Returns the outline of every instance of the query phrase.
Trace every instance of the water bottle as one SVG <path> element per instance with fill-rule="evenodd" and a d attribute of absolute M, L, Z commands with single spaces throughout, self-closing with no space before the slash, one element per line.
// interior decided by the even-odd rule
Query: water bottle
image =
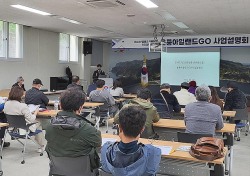
<path fill-rule="evenodd" d="M 59 100 L 57 98 L 54 103 L 54 110 L 58 110 L 59 102 Z"/>

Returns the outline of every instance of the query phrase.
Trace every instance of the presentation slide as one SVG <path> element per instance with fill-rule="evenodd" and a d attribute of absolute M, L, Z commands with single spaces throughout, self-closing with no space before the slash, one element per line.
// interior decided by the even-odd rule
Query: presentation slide
<path fill-rule="evenodd" d="M 204 84 L 206 85 L 219 86 L 219 82 L 220 52 L 180 52 L 176 53 L 168 52 L 161 52 L 161 83 L 168 83 L 172 85 L 179 85 L 183 82 L 188 82 L 194 80 L 196 81 L 198 86 Z"/>

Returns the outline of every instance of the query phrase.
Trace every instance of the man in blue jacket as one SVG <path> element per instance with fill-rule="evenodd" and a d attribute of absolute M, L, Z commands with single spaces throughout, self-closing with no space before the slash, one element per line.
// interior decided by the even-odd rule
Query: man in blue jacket
<path fill-rule="evenodd" d="M 119 136 L 121 140 L 120 142 L 111 143 L 109 142 L 105 143 L 101 150 L 101 159 L 102 169 L 106 172 L 111 174 L 114 176 L 120 176 L 124 175 L 129 176 L 152 176 L 156 175 L 159 165 L 161 158 L 161 150 L 151 145 L 145 145 L 138 142 L 140 135 L 143 131 L 146 120 L 146 114 L 144 110 L 138 106 L 129 106 L 122 109 L 119 113 Z"/>

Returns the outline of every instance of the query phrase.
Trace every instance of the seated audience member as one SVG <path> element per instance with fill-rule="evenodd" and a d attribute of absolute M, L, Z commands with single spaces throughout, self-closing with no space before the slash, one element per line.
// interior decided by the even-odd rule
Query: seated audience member
<path fill-rule="evenodd" d="M 12 85 L 12 87 L 17 86 L 21 87 L 25 92 L 26 90 L 24 86 L 24 80 L 22 76 L 21 76 L 17 78 L 17 82 L 16 83 Z"/>
<path fill-rule="evenodd" d="M 139 175 L 137 176 L 150 175 L 156 175 L 159 165 L 161 158 L 161 153 L 160 149 L 153 146 L 149 144 L 145 145 L 138 142 L 140 135 L 144 129 L 145 122 L 147 117 L 144 110 L 138 106 L 129 106 L 122 109 L 119 113 L 119 136 L 122 141 L 113 143 L 109 142 L 105 143 L 101 150 L 101 158 L 102 170 L 115 176 L 132 176 Z"/>
<path fill-rule="evenodd" d="M 188 92 L 193 93 L 191 94 L 195 94 L 195 91 L 197 87 L 196 82 L 197 81 L 190 81 L 189 83 L 189 87 Z"/>
<path fill-rule="evenodd" d="M 151 99 L 151 93 L 149 89 L 145 88 L 142 88 L 137 91 L 137 98 L 131 100 L 129 104 L 125 105 L 124 105 L 122 109 L 127 107 L 128 106 L 135 105 L 139 106 L 145 110 L 147 118 L 146 119 L 145 129 L 142 135 L 142 137 L 147 138 L 156 138 L 158 137 L 156 133 L 154 132 L 153 127 L 153 123 L 158 122 L 160 118 L 156 108 L 150 101 Z M 120 113 L 116 114 L 114 121 L 117 124 L 119 124 L 119 114 Z"/>
<path fill-rule="evenodd" d="M 180 105 L 184 107 L 185 106 L 188 104 L 196 101 L 194 94 L 193 94 L 189 92 L 188 93 L 189 85 L 187 82 L 183 82 L 181 85 L 181 90 L 179 91 L 174 92 L 173 95 L 175 95 Z"/>
<path fill-rule="evenodd" d="M 40 122 L 38 121 L 36 121 L 36 116 L 39 110 L 40 109 L 36 109 L 33 114 L 30 111 L 27 104 L 23 103 L 21 103 L 21 99 L 24 94 L 24 93 L 23 89 L 18 86 L 12 87 L 9 94 L 9 100 L 5 103 L 4 112 L 5 114 L 12 115 L 23 115 L 27 123 L 27 124 L 37 122 L 37 123 L 29 127 L 29 128 L 31 132 L 35 132 L 36 130 L 37 129 L 42 130 L 42 127 Z M 45 141 L 43 132 L 42 132 L 35 135 L 35 139 L 39 145 L 43 146 L 45 145 Z M 43 148 L 39 148 L 38 151 L 39 153 L 42 152 Z"/>
<path fill-rule="evenodd" d="M 62 111 L 59 112 L 56 117 L 51 119 L 51 123 L 46 130 L 46 134 L 45 137 L 47 141 L 46 151 L 51 155 L 58 157 L 78 157 L 82 156 L 89 155 L 91 162 L 98 162 L 97 165 L 100 162 L 95 160 L 97 153 L 96 148 L 100 147 L 102 142 L 101 132 L 94 127 L 80 116 L 80 113 L 83 108 L 83 105 L 85 101 L 85 94 L 80 90 L 75 89 L 71 88 L 66 90 L 61 94 L 60 99 L 60 104 Z"/>
<path fill-rule="evenodd" d="M 124 94 L 123 88 L 121 88 L 122 84 L 121 81 L 117 80 L 116 79 L 113 83 L 113 87 L 111 87 L 110 92 L 111 95 L 115 97 L 122 97 Z"/>
<path fill-rule="evenodd" d="M 97 86 L 96 88 L 96 81 L 99 79 L 93 79 L 93 83 L 88 86 L 88 87 L 87 93 L 88 97 L 91 91 L 96 90 Z"/>
<path fill-rule="evenodd" d="M 234 82 L 228 82 L 227 85 L 228 93 L 226 95 L 225 99 L 224 110 L 244 109 L 247 107 L 247 101 L 246 97 L 243 92 L 239 90 L 237 84 Z M 239 120 L 235 120 L 235 123 L 239 123 L 241 121 Z"/>
<path fill-rule="evenodd" d="M 167 83 L 165 83 L 160 86 L 160 91 L 162 95 L 163 95 L 166 102 L 167 102 L 168 110 L 171 116 L 172 114 L 173 116 L 173 112 L 177 112 L 177 113 L 181 111 L 181 108 L 176 97 L 174 96 L 176 95 L 171 94 L 171 89 L 170 91 L 171 86 Z"/>
<path fill-rule="evenodd" d="M 101 71 L 102 65 L 100 64 L 97 65 L 97 70 L 95 70 L 92 76 L 93 79 L 98 79 L 99 77 L 99 75 L 105 75 L 105 73 L 102 69 Z"/>
<path fill-rule="evenodd" d="M 195 94 L 196 96 L 197 102 L 192 103 L 188 104 L 185 108 L 184 119 L 186 127 L 186 131 L 187 133 L 206 134 L 210 134 L 215 135 L 215 131 L 218 130 L 222 129 L 224 127 L 222 115 L 221 110 L 221 108 L 217 105 L 210 103 L 209 102 L 211 98 L 211 92 L 209 88 L 210 87 L 204 86 L 197 87 Z"/>
<path fill-rule="evenodd" d="M 42 92 L 40 90 L 43 85 L 41 80 L 39 79 L 34 79 L 33 82 L 32 88 L 26 92 L 25 97 L 25 103 L 28 104 L 40 105 L 40 108 L 46 108 L 46 107 L 48 104 L 49 100 L 46 95 Z"/>
<path fill-rule="evenodd" d="M 216 105 L 220 106 L 221 110 L 223 109 L 223 103 L 221 99 L 220 99 L 216 90 L 215 87 L 211 86 L 209 86 L 209 87 L 211 91 L 211 98 L 210 103 L 216 104 Z"/>
<path fill-rule="evenodd" d="M 82 86 L 80 84 L 80 80 L 78 76 L 74 75 L 73 75 L 72 79 L 72 83 L 67 86 L 67 90 L 69 88 L 75 88 L 81 90 L 83 90 Z"/>
<path fill-rule="evenodd" d="M 3 111 L 5 102 L 1 96 L 0 98 L 0 123 L 7 123 L 7 120 L 5 115 Z M 0 130 L 0 145 L 2 145 L 3 140 L 5 133 L 6 127 L 1 127 Z M 10 143 L 8 142 L 4 142 L 3 147 L 9 147 L 10 145 Z"/>
<path fill-rule="evenodd" d="M 118 107 L 116 106 L 115 101 L 111 94 L 110 95 L 109 91 L 104 89 L 105 81 L 103 80 L 97 80 L 96 85 L 97 86 L 96 90 L 91 91 L 90 95 L 89 96 L 89 101 L 98 102 L 107 102 L 107 103 L 109 107 L 109 114 L 113 117 L 118 110 Z M 102 123 L 102 118 L 101 121 Z"/>

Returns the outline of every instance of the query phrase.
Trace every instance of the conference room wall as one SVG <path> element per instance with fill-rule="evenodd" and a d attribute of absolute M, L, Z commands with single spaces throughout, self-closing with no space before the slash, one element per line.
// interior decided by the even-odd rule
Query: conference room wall
<path fill-rule="evenodd" d="M 0 89 L 10 88 L 12 84 L 16 83 L 16 78 L 22 75 L 25 80 L 25 85 L 26 89 L 30 88 L 32 84 L 32 80 L 35 78 L 40 78 L 42 81 L 45 89 L 49 89 L 50 85 L 50 77 L 54 76 L 56 77 L 61 76 L 65 76 L 65 70 L 66 66 L 69 66 L 74 74 L 79 75 L 82 79 L 84 75 L 80 75 L 82 66 L 81 61 L 83 59 L 79 59 L 79 63 L 59 63 L 59 34 L 54 32 L 47 31 L 24 26 L 23 35 L 23 59 L 19 61 L 0 61 Z M 82 51 L 80 46 L 79 49 L 79 54 L 80 58 L 83 57 L 81 53 Z M 82 43 L 80 38 L 79 44 Z M 85 63 L 85 67 L 87 66 Z"/>

